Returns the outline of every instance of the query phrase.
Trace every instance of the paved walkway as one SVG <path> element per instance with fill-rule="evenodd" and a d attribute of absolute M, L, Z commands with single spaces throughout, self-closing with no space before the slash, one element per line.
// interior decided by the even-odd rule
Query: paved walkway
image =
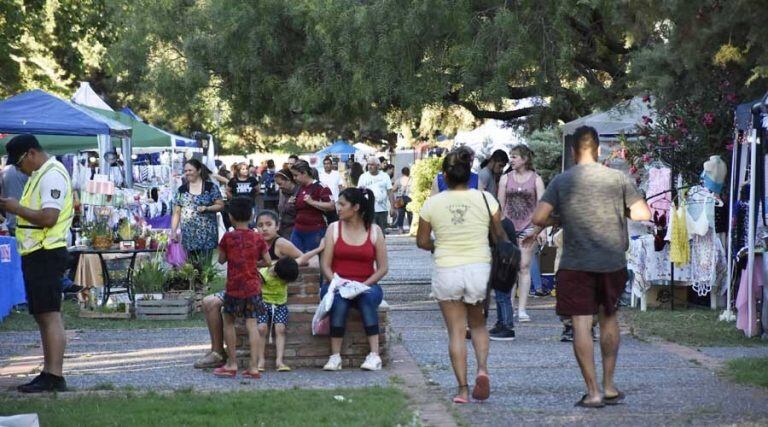
<path fill-rule="evenodd" d="M 447 352 L 447 337 L 437 305 L 428 299 L 430 267 L 429 253 L 416 249 L 412 239 L 387 237 L 390 250 L 390 274 L 383 284 L 387 301 L 392 305 L 390 317 L 395 335 L 392 365 L 384 371 L 371 373 L 352 370 L 330 373 L 312 369 L 277 374 L 268 372 L 261 381 L 246 381 L 215 378 L 208 372 L 192 369 L 191 364 L 207 347 L 207 331 L 203 328 L 91 331 L 70 331 L 65 365 L 67 380 L 71 387 L 81 390 L 123 388 L 154 390 L 192 389 L 207 391 L 296 387 L 310 388 L 360 387 L 395 384 L 405 389 L 427 425 L 446 425 L 452 422 L 450 414 L 455 411 L 463 422 L 472 425 L 506 425 L 519 424 L 634 425 L 675 424 L 716 425 L 753 422 L 759 425 L 768 424 L 768 393 L 763 390 L 733 384 L 716 376 L 716 366 L 729 357 L 768 356 L 768 347 L 691 349 L 667 343 L 644 342 L 624 334 L 616 382 L 629 395 L 625 405 L 597 410 L 577 409 L 572 405 L 583 393 L 582 381 L 569 344 L 559 342 L 560 325 L 552 310 L 553 299 L 534 299 L 529 313 L 534 322 L 517 326 L 518 339 L 513 342 L 492 342 L 489 361 L 493 393 L 489 402 L 455 407 L 449 403 L 456 386 Z M 5 390 L 30 378 L 40 368 L 41 354 L 37 332 L 7 332 L 0 334 L 0 390 Z"/>

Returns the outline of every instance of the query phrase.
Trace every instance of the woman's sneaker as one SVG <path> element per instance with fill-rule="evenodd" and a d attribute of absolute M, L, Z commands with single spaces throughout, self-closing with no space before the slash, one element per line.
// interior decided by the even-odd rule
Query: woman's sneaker
<path fill-rule="evenodd" d="M 530 322 L 531 320 L 529 315 L 524 311 L 520 311 L 518 315 L 518 318 L 519 322 Z"/>
<path fill-rule="evenodd" d="M 342 369 L 342 360 L 339 354 L 335 354 L 330 356 L 328 362 L 324 365 L 323 370 L 328 371 L 338 371 Z"/>
<path fill-rule="evenodd" d="M 226 362 L 226 357 L 222 356 L 222 355 L 215 351 L 211 351 L 204 356 L 196 361 L 193 366 L 198 369 L 213 368 L 217 368 L 223 366 Z"/>
<path fill-rule="evenodd" d="M 515 333 L 514 329 L 510 328 L 503 327 L 496 331 L 489 333 L 490 340 L 499 341 L 511 341 L 515 339 Z"/>
<path fill-rule="evenodd" d="M 361 369 L 370 371 L 374 371 L 381 370 L 382 366 L 382 362 L 380 356 L 374 353 L 369 353 L 366 358 L 364 362 L 361 366 Z"/>

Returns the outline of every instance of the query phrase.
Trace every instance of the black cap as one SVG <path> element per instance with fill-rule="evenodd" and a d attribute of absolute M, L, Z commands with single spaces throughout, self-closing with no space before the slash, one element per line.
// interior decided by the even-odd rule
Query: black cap
<path fill-rule="evenodd" d="M 42 151 L 42 148 L 34 135 L 30 134 L 22 134 L 14 137 L 6 143 L 6 151 L 8 155 L 7 165 L 16 165 L 22 156 L 32 148 Z"/>

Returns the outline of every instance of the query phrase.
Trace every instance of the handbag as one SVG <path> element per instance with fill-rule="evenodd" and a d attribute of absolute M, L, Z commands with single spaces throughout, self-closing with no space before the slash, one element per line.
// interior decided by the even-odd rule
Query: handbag
<path fill-rule="evenodd" d="M 394 208 L 396 209 L 400 209 L 405 207 L 405 205 L 404 200 L 402 196 L 399 196 L 395 198 L 394 204 Z"/>
<path fill-rule="evenodd" d="M 187 259 L 187 254 L 180 241 L 171 241 L 168 245 L 166 253 L 166 260 L 171 266 L 176 267 L 181 267 L 186 263 Z"/>
<path fill-rule="evenodd" d="M 509 241 L 499 241 L 493 231 L 493 219 L 485 194 L 481 193 L 488 212 L 490 221 L 489 230 L 489 241 L 492 256 L 491 271 L 489 279 L 489 288 L 502 292 L 509 292 L 516 282 L 521 260 L 521 253 L 520 249 L 515 242 Z"/>

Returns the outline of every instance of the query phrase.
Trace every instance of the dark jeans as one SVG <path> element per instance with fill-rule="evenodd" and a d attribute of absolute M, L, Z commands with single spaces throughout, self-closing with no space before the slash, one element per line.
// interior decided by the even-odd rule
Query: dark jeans
<path fill-rule="evenodd" d="M 383 291 L 379 285 L 371 285 L 369 290 L 350 300 L 342 297 L 337 292 L 334 296 L 333 304 L 330 313 L 330 318 L 331 324 L 329 336 L 339 338 L 344 336 L 348 314 L 350 307 L 354 307 L 360 311 L 365 330 L 367 336 L 379 335 L 379 327 L 378 314 L 377 310 L 383 299 Z M 320 298 L 323 298 L 328 290 L 328 284 L 324 284 L 321 288 Z"/>
<path fill-rule="evenodd" d="M 514 329 L 513 317 L 514 313 L 511 298 L 512 297 L 511 292 L 502 292 L 494 289 L 497 312 L 497 317 L 496 326 L 504 326 L 510 329 Z"/>
<path fill-rule="evenodd" d="M 408 225 L 412 224 L 413 217 L 413 213 L 406 210 L 406 206 L 411 201 L 410 197 L 406 196 L 402 196 L 403 201 L 405 205 L 403 207 L 398 209 L 398 215 L 397 219 L 396 224 L 399 229 L 403 229 L 405 219 L 407 215 Z"/>
<path fill-rule="evenodd" d="M 375 212 L 374 221 L 374 223 L 378 225 L 381 229 L 383 233 L 386 230 L 387 226 L 387 220 L 389 213 L 387 212 Z"/>
<path fill-rule="evenodd" d="M 299 231 L 294 228 L 291 235 L 290 240 L 301 252 L 305 253 L 313 250 L 319 247 L 321 241 L 325 235 L 326 229 L 324 228 L 317 231 L 311 231 L 305 232 Z"/>

